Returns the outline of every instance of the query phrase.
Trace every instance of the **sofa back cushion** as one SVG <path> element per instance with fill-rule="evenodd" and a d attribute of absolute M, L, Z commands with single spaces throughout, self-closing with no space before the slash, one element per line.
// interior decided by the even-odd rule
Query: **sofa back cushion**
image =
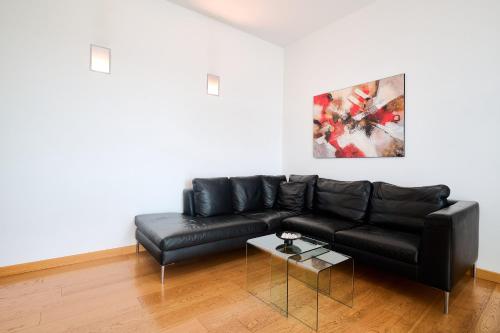
<path fill-rule="evenodd" d="M 397 229 L 411 231 L 420 231 L 424 226 L 426 215 L 447 206 L 447 199 L 450 193 L 450 189 L 445 185 L 440 185 L 408 188 L 381 182 L 374 182 L 373 187 L 372 196 L 370 202 L 370 207 L 369 222 L 373 224 L 383 225 Z"/>
<path fill-rule="evenodd" d="M 194 193 L 195 209 L 196 213 L 202 216 L 206 217 L 218 215 L 229 214 L 233 213 L 232 204 L 232 200 L 231 185 L 228 178 L 196 178 L 192 180 Z"/>
<path fill-rule="evenodd" d="M 299 213 L 303 211 L 305 207 L 306 203 L 307 184 L 300 182 L 282 182 L 279 186 L 277 201 L 277 207 L 280 209 Z"/>
<path fill-rule="evenodd" d="M 315 208 L 317 211 L 342 217 L 357 221 L 362 221 L 366 214 L 369 202 L 371 190 L 371 183 L 367 181 L 341 181 L 319 178 L 316 185 Z"/>
<path fill-rule="evenodd" d="M 267 176 L 263 175 L 265 176 L 261 176 L 263 201 L 264 208 L 269 209 L 275 208 L 276 204 L 279 187 L 280 183 L 286 182 L 286 176 L 282 175 L 278 176 Z"/>
<path fill-rule="evenodd" d="M 251 176 L 249 177 L 234 177 L 230 178 L 230 180 L 232 191 L 232 205 L 235 212 L 238 213 L 248 212 L 262 210 L 263 208 L 262 185 L 261 176 Z"/>
<path fill-rule="evenodd" d="M 306 196 L 305 207 L 308 211 L 313 209 L 314 201 L 315 189 L 318 177 L 317 175 L 290 175 L 289 180 L 291 182 L 302 182 L 307 184 Z"/>

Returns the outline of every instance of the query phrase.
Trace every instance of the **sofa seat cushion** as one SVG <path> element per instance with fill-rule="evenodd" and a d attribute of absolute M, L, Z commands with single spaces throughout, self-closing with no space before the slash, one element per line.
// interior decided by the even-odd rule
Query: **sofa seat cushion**
<path fill-rule="evenodd" d="M 138 229 L 159 248 L 164 251 L 172 250 L 196 245 L 248 235 L 252 235 L 266 232 L 268 228 L 266 222 L 238 215 L 226 215 L 211 217 L 193 217 L 177 213 L 161 213 L 159 214 L 149 214 L 136 216 L 135 223 Z"/>
<path fill-rule="evenodd" d="M 243 215 L 252 219 L 263 221 L 267 224 L 270 232 L 279 230 L 281 226 L 282 221 L 286 218 L 296 216 L 299 214 L 291 211 L 269 209 L 261 212 L 249 213 Z"/>
<path fill-rule="evenodd" d="M 418 257 L 420 238 L 417 234 L 404 232 L 367 225 L 357 227 L 352 229 L 339 231 L 335 234 L 335 243 L 347 246 L 411 264 L 418 264 Z"/>
<path fill-rule="evenodd" d="M 284 222 L 283 229 L 286 230 L 297 231 L 304 235 L 330 242 L 334 242 L 334 236 L 337 231 L 349 229 L 359 225 L 358 223 L 340 218 L 315 214 L 307 214 L 284 219 L 283 224 Z"/>

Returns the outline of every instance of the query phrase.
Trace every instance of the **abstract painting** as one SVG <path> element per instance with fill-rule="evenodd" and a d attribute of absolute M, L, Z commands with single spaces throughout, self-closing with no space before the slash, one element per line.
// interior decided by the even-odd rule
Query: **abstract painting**
<path fill-rule="evenodd" d="M 376 157 L 403 157 L 405 153 L 405 74 L 398 75 L 318 95 L 314 97 L 313 116 L 313 157 L 318 158 L 353 158 Z"/>

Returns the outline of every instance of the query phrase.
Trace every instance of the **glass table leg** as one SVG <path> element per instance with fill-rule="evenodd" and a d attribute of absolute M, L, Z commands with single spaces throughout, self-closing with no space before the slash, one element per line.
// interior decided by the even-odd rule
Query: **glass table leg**
<path fill-rule="evenodd" d="M 246 285 L 247 291 L 267 304 L 271 305 L 283 315 L 287 316 L 287 263 L 286 259 L 271 254 L 247 243 L 246 248 Z"/>
<path fill-rule="evenodd" d="M 318 327 L 318 314 L 319 300 L 318 293 L 320 292 L 320 288 L 329 288 L 329 274 L 325 274 L 321 272 L 317 272 L 305 269 L 299 265 L 296 264 L 292 261 L 288 261 L 288 313 L 292 316 L 316 331 Z"/>
<path fill-rule="evenodd" d="M 287 314 L 288 301 L 287 296 L 287 261 L 284 259 L 278 256 L 271 255 L 271 288 L 270 292 L 271 298 L 271 304 L 275 306 L 282 314 L 286 316 Z"/>
<path fill-rule="evenodd" d="M 341 303 L 350 307 L 353 307 L 354 293 L 354 263 L 352 257 L 350 259 L 337 264 L 331 267 L 331 280 L 330 297 L 335 300 Z"/>
<path fill-rule="evenodd" d="M 270 295 L 270 285 L 271 267 L 270 265 L 271 255 L 250 244 L 246 244 L 246 287 L 248 292 L 266 303 L 270 303 L 271 300 Z"/>

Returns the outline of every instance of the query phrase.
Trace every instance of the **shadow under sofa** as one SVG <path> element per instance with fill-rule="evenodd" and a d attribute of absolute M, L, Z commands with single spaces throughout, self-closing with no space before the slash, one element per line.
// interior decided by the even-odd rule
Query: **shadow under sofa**
<path fill-rule="evenodd" d="M 291 175 L 289 181 L 307 184 L 304 196 L 304 207 L 302 211 L 287 211 L 279 208 L 278 201 L 279 186 L 287 179 L 283 176 L 262 176 L 206 179 L 193 179 L 193 189 L 183 190 L 183 213 L 167 213 L 139 215 L 135 217 L 137 246 L 141 245 L 161 264 L 161 282 L 164 283 L 165 266 L 179 261 L 228 250 L 244 247 L 248 239 L 285 230 L 292 230 L 328 242 L 331 248 L 354 257 L 356 262 L 366 263 L 420 282 L 444 291 L 444 313 L 448 312 L 449 293 L 457 281 L 471 268 L 474 275 L 478 251 L 479 206 L 476 202 L 446 200 L 450 190 L 444 185 L 414 188 L 404 188 L 380 182 L 373 183 L 365 181 L 346 182 L 320 178 L 314 175 L 308 176 Z M 210 216 L 212 208 L 227 213 Z"/>

